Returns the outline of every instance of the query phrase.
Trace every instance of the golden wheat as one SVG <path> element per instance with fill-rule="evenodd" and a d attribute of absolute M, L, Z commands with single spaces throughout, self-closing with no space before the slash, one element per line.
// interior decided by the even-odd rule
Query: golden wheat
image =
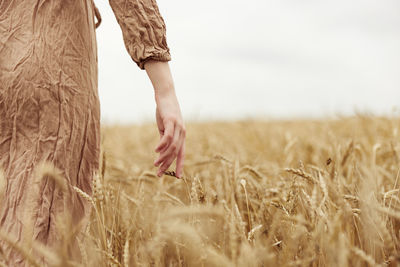
<path fill-rule="evenodd" d="M 15 245 L 3 231 L 0 237 L 25 255 L 30 263 L 37 266 L 33 251 L 46 258 L 48 262 L 58 266 L 303 266 L 395 266 L 400 263 L 400 164 L 399 160 L 400 144 L 399 134 L 400 121 L 399 117 L 376 117 L 360 115 L 352 117 L 324 120 L 263 121 L 250 120 L 227 122 L 187 123 L 185 169 L 181 179 L 176 179 L 174 163 L 160 179 L 152 163 L 157 155 L 153 150 L 159 140 L 155 123 L 132 126 L 112 125 L 103 127 L 99 170 L 93 176 L 93 194 L 89 195 L 76 187 L 70 188 L 92 204 L 93 210 L 89 223 L 77 240 L 78 256 L 72 259 L 66 245 L 50 250 L 39 245 L 36 250 L 27 249 L 29 242 L 24 246 Z M 71 224 L 69 219 L 59 220 L 60 237 L 65 243 L 73 244 L 78 227 Z M 51 165 L 44 165 L 37 171 L 42 178 L 47 173 L 62 191 L 68 191 L 60 172 Z M 3 187 L 5 172 L 0 172 L 0 192 Z"/>

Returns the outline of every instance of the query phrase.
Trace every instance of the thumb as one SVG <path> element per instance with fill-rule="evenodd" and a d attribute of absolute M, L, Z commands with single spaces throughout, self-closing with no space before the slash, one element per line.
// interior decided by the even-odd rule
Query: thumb
<path fill-rule="evenodd" d="M 164 125 L 160 115 L 158 107 L 156 109 L 156 120 L 159 133 L 160 135 L 160 139 L 163 136 L 165 128 L 164 129 Z"/>

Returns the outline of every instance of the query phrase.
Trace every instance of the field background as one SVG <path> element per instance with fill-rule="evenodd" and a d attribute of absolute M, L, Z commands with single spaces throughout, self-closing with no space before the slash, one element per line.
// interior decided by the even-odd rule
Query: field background
<path fill-rule="evenodd" d="M 387 265 L 397 266 L 399 258 L 399 223 L 400 219 L 399 172 L 400 167 L 399 112 L 391 109 L 398 106 L 400 58 L 399 0 L 275 1 L 249 0 L 245 2 L 228 0 L 182 1 L 157 1 L 167 27 L 167 36 L 172 58 L 170 63 L 177 95 L 187 128 L 186 155 L 183 180 L 166 175 L 158 179 L 153 162 L 157 157 L 154 149 L 159 139 L 155 124 L 137 124 L 143 121 L 154 121 L 154 90 L 146 75 L 138 69 L 126 52 L 120 29 L 108 2 L 94 0 L 104 20 L 96 31 L 99 59 L 99 95 L 102 106 L 102 168 L 96 178 L 94 196 L 86 196 L 95 208 L 85 241 L 80 241 L 78 254 L 83 256 L 83 266 L 347 266 Z M 323 118 L 339 114 L 352 116 L 355 110 L 388 117 L 360 115 L 327 120 Z M 243 120 L 256 116 L 294 120 Z M 115 122 L 136 124 L 131 126 L 110 125 Z M 189 122 L 201 119 L 208 122 Z M 301 120 L 301 116 L 315 120 Z M 61 262 L 68 263 L 64 255 Z"/>
<path fill-rule="evenodd" d="M 94 181 L 93 203 L 96 208 L 86 232 L 89 236 L 79 246 L 85 266 L 327 266 L 396 266 L 399 261 L 400 202 L 399 195 L 400 119 L 359 115 L 329 120 L 259 121 L 248 120 L 229 122 L 187 123 L 186 153 L 183 180 L 165 174 L 162 178 L 156 177 L 156 168 L 152 164 L 157 155 L 154 150 L 159 138 L 155 123 L 132 126 L 109 125 L 102 128 L 102 168 Z"/>

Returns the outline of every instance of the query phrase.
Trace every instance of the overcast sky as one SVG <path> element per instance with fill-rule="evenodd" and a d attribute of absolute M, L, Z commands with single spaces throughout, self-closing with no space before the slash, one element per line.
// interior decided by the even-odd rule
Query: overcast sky
<path fill-rule="evenodd" d="M 167 41 L 173 58 L 170 62 L 180 106 L 185 120 L 230 119 L 262 116 L 272 118 L 331 116 L 337 114 L 352 114 L 356 111 L 365 111 L 381 114 L 392 114 L 394 108 L 400 108 L 400 0 L 338 0 L 332 1 L 310 0 L 289 0 L 279 1 L 257 0 L 206 0 L 198 1 L 158 0 L 159 8 L 167 26 Z M 99 63 L 99 90 L 101 105 L 102 121 L 106 123 L 154 121 L 155 108 L 154 93 L 145 71 L 138 68 L 126 51 L 119 26 L 107 0 L 95 0 L 103 20 L 97 32 Z"/>

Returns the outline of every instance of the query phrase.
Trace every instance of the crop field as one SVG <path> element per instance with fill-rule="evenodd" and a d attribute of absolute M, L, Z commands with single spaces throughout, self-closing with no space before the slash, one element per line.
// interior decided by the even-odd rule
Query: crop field
<path fill-rule="evenodd" d="M 358 116 L 326 120 L 261 121 L 249 120 L 230 122 L 187 122 L 186 154 L 183 178 L 179 179 L 171 175 L 155 176 L 157 168 L 152 165 L 157 156 L 154 150 L 159 138 L 155 123 L 132 126 L 109 125 L 102 128 L 102 145 L 101 168 L 93 181 L 93 196 L 85 196 L 94 206 L 89 226 L 85 229 L 85 238 L 79 240 L 77 249 L 82 259 L 82 266 L 394 266 L 400 262 L 400 119 L 396 117 Z M 56 265 L 73 265 L 60 250 L 46 254 Z M 168 171 L 175 170 L 173 164 Z"/>

